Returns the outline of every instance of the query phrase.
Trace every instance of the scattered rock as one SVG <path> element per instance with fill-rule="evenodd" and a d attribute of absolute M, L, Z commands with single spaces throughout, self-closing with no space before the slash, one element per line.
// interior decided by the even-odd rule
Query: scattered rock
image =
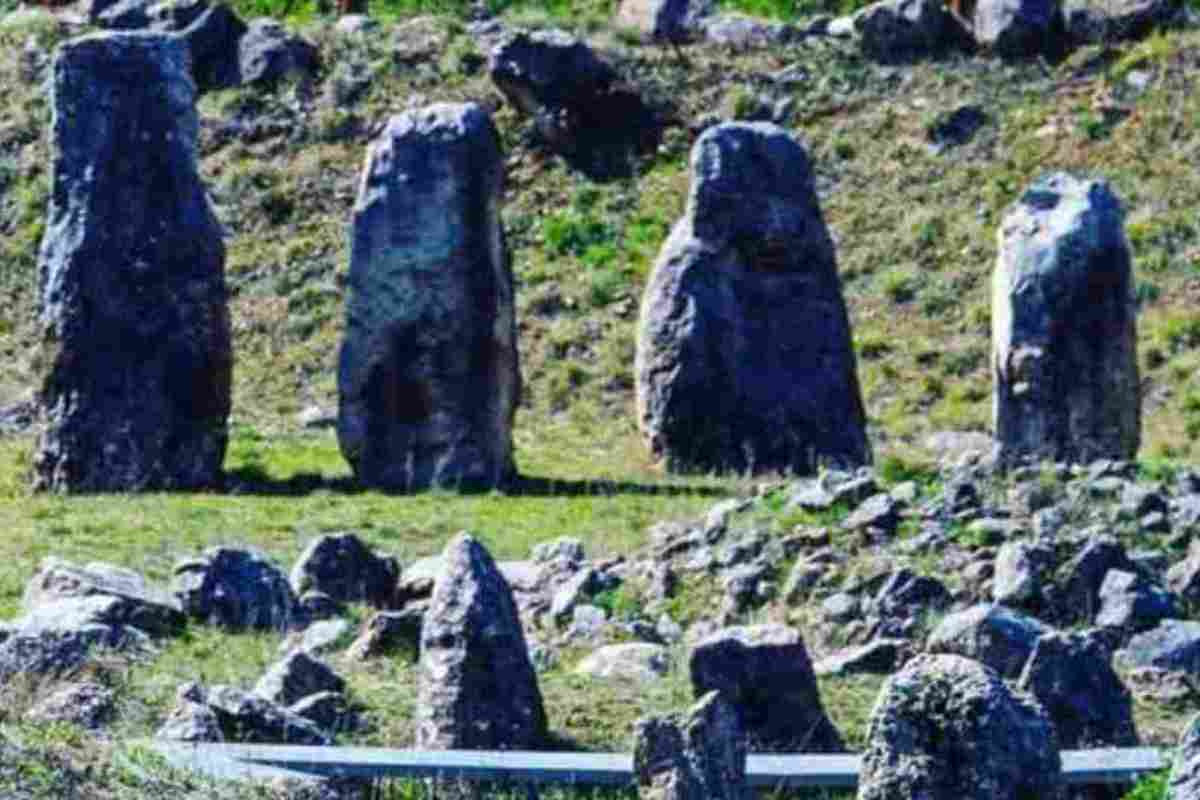
<path fill-rule="evenodd" d="M 150 587 L 138 573 L 108 564 L 96 562 L 81 567 L 51 556 L 43 561 L 38 573 L 27 583 L 21 604 L 28 613 L 62 599 L 88 597 L 113 597 L 122 600 L 123 613 L 120 623 L 133 626 L 152 635 L 165 636 L 177 633 L 185 620 L 178 603 L 173 597 Z"/>
<path fill-rule="evenodd" d="M 724 628 L 695 645 L 690 656 L 690 675 L 694 696 L 701 697 L 711 691 L 720 691 L 739 712 L 753 750 L 773 752 L 787 751 L 817 753 L 845 752 L 841 736 L 825 714 L 811 663 L 799 631 L 779 624 Z"/>
<path fill-rule="evenodd" d="M 210 688 L 206 694 L 206 704 L 216 715 L 226 740 L 245 743 L 326 746 L 332 743 L 330 736 L 315 723 L 254 693 L 247 693 L 230 686 L 218 685 Z"/>
<path fill-rule="evenodd" d="M 932 632 L 927 643 L 929 653 L 950 653 L 979 661 L 1010 679 L 1017 678 L 1041 636 L 1051 631 L 1037 620 L 1001 606 L 980 604 L 963 611 L 947 615 Z"/>
<path fill-rule="evenodd" d="M 998 673 L 972 660 L 951 655 L 920 655 L 884 684 L 868 724 L 867 742 L 859 777 L 858 800 L 907 800 L 925 798 L 968 800 L 1048 800 L 1062 796 L 1059 781 L 1061 763 L 1052 725 L 1037 703 L 1008 689 Z"/>
<path fill-rule="evenodd" d="M 642 306 L 636 363 L 639 424 L 652 452 L 672 471 L 774 471 L 809 473 L 825 462 L 855 467 L 870 460 L 847 315 L 837 276 L 833 244 L 818 207 L 809 159 L 802 146 L 783 129 L 767 123 L 727 123 L 706 130 L 692 150 L 692 185 L 686 211 L 659 254 Z"/>
<path fill-rule="evenodd" d="M 1096 639 L 1078 634 L 1054 632 L 1039 638 L 1020 675 L 1017 688 L 1032 695 L 1042 704 L 1054 724 L 1060 748 L 1077 749 L 1104 747 L 1132 747 L 1138 744 L 1130 693 L 1111 666 L 1111 653 Z"/>
<path fill-rule="evenodd" d="M 648 800 L 747 800 L 753 795 L 746 783 L 747 740 L 738 711 L 716 691 L 701 698 L 686 715 L 644 718 L 635 725 L 634 770 L 639 788 L 639 796 Z"/>
<path fill-rule="evenodd" d="M 790 24 L 770 21 L 739 14 L 721 14 L 700 21 L 700 28 L 704 41 L 709 44 L 726 48 L 735 51 L 744 51 L 762 49 L 784 45 L 799 36 L 797 29 Z"/>
<path fill-rule="evenodd" d="M 39 700 L 33 708 L 28 711 L 26 718 L 30 720 L 45 723 L 65 722 L 91 729 L 99 728 L 114 711 L 114 692 L 98 683 L 85 682 L 67 684 Z"/>
<path fill-rule="evenodd" d="M 252 692 L 278 705 L 289 706 L 308 696 L 322 692 L 344 692 L 346 682 L 324 662 L 302 650 L 294 650 L 271 667 L 255 686 Z"/>
<path fill-rule="evenodd" d="M 1200 715 L 1196 715 L 1189 723 L 1182 736 L 1174 758 L 1168 780 L 1166 797 L 1170 800 L 1194 800 L 1200 796 Z"/>
<path fill-rule="evenodd" d="M 461 533 L 448 544 L 443 554 L 444 568 L 437 580 L 422 631 L 416 739 L 418 749 L 536 749 L 546 740 L 547 726 L 541 695 L 511 591 L 488 552 L 473 537 Z"/>
<path fill-rule="evenodd" d="M 388 608 L 394 601 L 400 568 L 395 558 L 376 555 L 366 544 L 353 533 L 322 535 L 308 546 L 292 569 L 290 583 L 296 596 L 313 589 L 325 593 L 338 603 L 362 602 L 377 608 Z"/>
<path fill-rule="evenodd" d="M 1064 173 L 1052 173 L 1035 181 L 1005 216 L 994 282 L 994 313 L 992 319 L 995 371 L 994 402 L 996 436 L 1000 458 L 1010 461 L 1026 457 L 1082 462 L 1099 458 L 1132 459 L 1140 440 L 1140 398 L 1136 348 L 1136 311 L 1131 286 L 1131 255 L 1124 231 L 1124 210 L 1106 182 L 1078 179 Z M 976 32 L 994 29 L 994 41 L 1003 41 L 1006 20 L 1019 30 L 1055 14 L 1056 4 L 1050 0 L 980 0 L 975 10 Z"/>
<path fill-rule="evenodd" d="M 232 360 L 221 229 L 210 207 L 197 170 L 195 94 L 184 43 L 168 35 L 107 33 L 80 37 L 60 46 L 53 70 L 54 150 L 51 202 L 39 256 L 40 316 L 55 344 L 38 397 L 45 424 L 34 460 L 36 489 L 81 492 L 203 488 L 218 484 L 226 446 Z M 132 90 L 127 75 L 139 76 Z"/>
<path fill-rule="evenodd" d="M 1108 571 L 1099 592 L 1100 608 L 1095 620 L 1097 626 L 1117 629 L 1131 633 L 1153 628 L 1161 619 L 1181 617 L 1180 610 L 1173 595 L 1156 586 L 1137 573 L 1115 569 Z"/>
<path fill-rule="evenodd" d="M 1156 29 L 1170 24 L 1178 14 L 1178 7 L 1163 0 L 1105 0 L 1101 3 L 1094 0 L 1067 0 L 1063 5 L 1062 14 L 1066 34 L 1076 44 L 1098 44 L 1143 38 Z"/>
<path fill-rule="evenodd" d="M 227 4 L 219 2 L 211 6 L 178 34 L 186 44 L 191 57 L 191 72 L 199 93 L 222 90 L 238 86 L 242 83 L 239 43 L 248 30 L 246 25 Z"/>
<path fill-rule="evenodd" d="M 199 558 L 184 561 L 176 565 L 173 592 L 187 616 L 234 629 L 251 628 L 285 630 L 294 620 L 295 597 L 284 574 L 262 554 L 253 550 L 219 547 L 209 549 Z"/>
<path fill-rule="evenodd" d="M 1120 661 L 1134 667 L 1152 667 L 1183 672 L 1195 675 L 1200 674 L 1200 622 L 1167 619 L 1152 629 L 1135 635 L 1117 655 Z"/>
<path fill-rule="evenodd" d="M 348 656 L 355 660 L 364 660 L 378 656 L 402 647 L 415 654 L 419 651 L 423 621 L 427 610 L 427 603 L 408 604 L 403 610 L 377 612 L 364 624 L 362 630 L 348 651 Z"/>
<path fill-rule="evenodd" d="M 670 665 L 667 648 L 659 644 L 640 642 L 634 642 L 604 646 L 588 655 L 576 668 L 575 673 L 595 678 L 624 680 L 639 683 L 650 683 L 659 679 L 669 671 Z"/>
<path fill-rule="evenodd" d="M 862 674 L 874 674 L 887 675 L 894 672 L 902 659 L 904 644 L 902 640 L 886 639 L 877 639 L 866 644 L 839 650 L 816 664 L 814 668 L 815 674 L 820 677 Z"/>
<path fill-rule="evenodd" d="M 459 489 L 491 489 L 513 475 L 511 426 L 520 387 L 513 303 L 513 283 L 498 212 L 503 167 L 497 134 L 488 115 L 477 105 L 437 104 L 392 117 L 370 150 L 354 218 L 346 329 L 339 362 L 339 443 L 359 482 L 382 489 L 411 491 L 434 486 Z"/>
<path fill-rule="evenodd" d="M 638 34 L 643 40 L 651 42 L 678 44 L 692 40 L 696 36 L 701 20 L 713 11 L 715 4 L 710 0 L 621 0 L 613 23 L 616 28 Z"/>
<path fill-rule="evenodd" d="M 420 16 L 399 23 L 395 28 L 392 40 L 392 56 L 396 63 L 410 66 L 419 63 L 434 60 L 445 50 L 450 38 L 445 22 L 435 16 Z"/>
<path fill-rule="evenodd" d="M 597 181 L 631 176 L 637 154 L 653 152 L 661 140 L 662 122 L 638 94 L 623 83 L 615 70 L 582 41 L 559 29 L 533 32 L 518 31 L 504 38 L 491 52 L 489 64 L 490 77 L 509 103 L 519 111 L 533 117 L 539 137 L 572 166 Z"/>
<path fill-rule="evenodd" d="M 952 21 L 943 3 L 936 0 L 881 0 L 862 9 L 853 16 L 854 26 L 863 53 L 872 60 L 887 64 L 907 63 L 943 51 L 953 40 Z"/>
<path fill-rule="evenodd" d="M 320 67 L 320 58 L 317 48 L 305 39 L 288 32 L 279 21 L 265 17 L 260 17 L 251 21 L 239 41 L 239 65 L 242 82 L 246 84 L 272 86 L 286 77 L 295 76 L 302 80 L 312 80 Z"/>

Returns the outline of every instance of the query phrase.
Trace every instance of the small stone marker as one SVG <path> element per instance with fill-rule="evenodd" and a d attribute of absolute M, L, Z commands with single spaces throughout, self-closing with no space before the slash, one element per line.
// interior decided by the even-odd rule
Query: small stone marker
<path fill-rule="evenodd" d="M 752 796 L 746 781 L 747 743 L 737 710 L 717 692 L 710 692 L 697 702 L 687 714 L 646 718 L 638 721 L 635 730 L 634 769 L 639 787 L 639 796 L 645 800 L 748 800 Z"/>

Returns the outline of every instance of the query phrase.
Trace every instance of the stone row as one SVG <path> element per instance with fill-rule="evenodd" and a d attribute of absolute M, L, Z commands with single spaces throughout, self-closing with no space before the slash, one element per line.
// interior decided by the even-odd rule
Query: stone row
<path fill-rule="evenodd" d="M 39 257 L 40 308 L 48 359 L 39 401 L 43 427 L 35 458 L 35 487 L 60 491 L 131 491 L 217 486 L 226 449 L 232 363 L 222 237 L 197 170 L 195 89 L 183 40 L 158 33 L 110 33 L 81 37 L 62 46 L 53 66 L 53 179 L 48 221 Z M 838 276 L 834 243 L 819 206 L 810 157 L 792 134 L 772 123 L 727 123 L 709 127 L 693 145 L 688 203 L 657 258 L 642 304 L 636 359 L 637 419 L 649 449 L 672 471 L 812 473 L 821 467 L 854 468 L 872 460 L 848 316 Z M 511 430 L 520 390 L 513 279 L 501 218 L 503 155 L 491 117 L 477 104 L 436 104 L 394 116 L 369 148 L 354 212 L 345 333 L 339 360 L 338 444 L 361 484 L 391 491 L 499 487 L 515 475 Z M 1058 173 L 1040 177 L 1016 202 L 1002 222 L 993 296 L 994 410 L 997 455 L 1004 461 L 1131 459 L 1139 448 L 1140 412 L 1130 252 L 1120 203 L 1106 183 Z M 519 35 L 493 53 L 498 84 L 507 95 L 541 107 L 554 101 L 527 90 L 540 79 L 518 68 L 530 49 L 559 45 Z"/>

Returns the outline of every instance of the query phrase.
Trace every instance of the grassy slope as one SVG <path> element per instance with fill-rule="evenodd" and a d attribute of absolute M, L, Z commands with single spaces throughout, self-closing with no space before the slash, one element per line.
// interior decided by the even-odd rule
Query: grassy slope
<path fill-rule="evenodd" d="M 503 107 L 495 116 L 510 157 L 506 215 L 518 284 L 523 370 L 527 384 L 516 435 L 522 473 L 560 483 L 515 497 L 427 495 L 404 499 L 345 491 L 346 472 L 330 435 L 297 433 L 292 415 L 310 402 L 330 404 L 347 252 L 345 231 L 365 142 L 372 123 L 418 99 L 490 98 L 487 79 L 458 69 L 472 47 L 449 20 L 446 55 L 420 68 L 392 67 L 383 33 L 354 55 L 319 24 L 310 29 L 332 65 L 354 58 L 380 71 L 363 101 L 346 110 L 319 103 L 296 126 L 299 142 L 217 145 L 206 137 L 202 169 L 227 226 L 237 356 L 234 440 L 227 467 L 265 491 L 258 494 L 80 498 L 28 497 L 23 487 L 30 440 L 0 440 L 0 617 L 15 611 L 23 582 L 44 554 L 118 561 L 164 579 L 177 556 L 216 542 L 252 542 L 286 562 L 320 530 L 353 529 L 403 558 L 433 552 L 456 529 L 475 528 L 501 557 L 521 557 L 533 542 L 563 534 L 583 536 L 595 553 L 624 551 L 637 544 L 652 520 L 695 513 L 746 484 L 709 478 L 665 479 L 647 461 L 633 427 L 631 370 L 637 300 L 657 249 L 684 204 L 689 134 L 677 128 L 634 180 L 602 185 L 589 182 L 529 146 L 524 122 Z M 924 432 L 945 427 L 987 429 L 989 285 L 998 219 L 1019 190 L 1044 168 L 1077 169 L 1106 175 L 1126 202 L 1143 306 L 1139 333 L 1145 390 L 1145 457 L 1195 458 L 1200 425 L 1200 330 L 1193 307 L 1200 294 L 1200 223 L 1197 218 L 1200 94 L 1194 90 L 1200 35 L 1180 32 L 1108 53 L 1084 50 L 1063 65 L 1010 65 L 958 57 L 901 70 L 874 68 L 841 48 L 818 45 L 743 56 L 695 49 L 686 65 L 655 49 L 627 49 L 601 30 L 599 39 L 645 92 L 691 122 L 708 112 L 745 113 L 768 72 L 800 64 L 812 79 L 788 92 L 797 101 L 795 127 L 815 159 L 826 217 L 836 237 L 876 450 L 908 454 Z M 0 404 L 32 384 L 39 368 L 32 315 L 36 249 L 46 197 L 45 101 L 16 75 L 24 30 L 0 32 L 0 85 L 8 86 L 0 121 Z M 136 680 L 120 725 L 131 734 L 150 730 L 180 678 L 248 681 L 276 651 L 273 637 L 226 638 L 195 630 Z M 671 683 L 659 698 L 637 703 L 617 690 L 580 700 L 576 680 L 562 671 L 545 682 L 563 731 L 591 746 L 619 746 L 633 711 L 680 704 L 685 687 Z M 382 713 L 371 741 L 404 741 L 408 692 L 403 664 L 390 664 L 352 676 L 356 692 Z M 927 148 L 926 131 L 941 115 L 965 102 L 980 105 L 989 120 L 970 144 L 938 155 Z M 274 96 L 243 89 L 207 97 L 200 107 L 206 119 L 226 118 L 246 109 L 283 115 L 296 89 L 287 86 Z M 834 717 L 858 730 L 874 687 L 826 687 Z M 1149 89 L 1136 96 L 1126 79 L 1132 69 L 1149 75 Z M 607 9 L 596 5 L 581 23 L 594 30 Z M 300 497 L 281 493 L 302 484 L 316 487 Z M 527 6 L 509 11 L 527 18 L 545 14 Z"/>

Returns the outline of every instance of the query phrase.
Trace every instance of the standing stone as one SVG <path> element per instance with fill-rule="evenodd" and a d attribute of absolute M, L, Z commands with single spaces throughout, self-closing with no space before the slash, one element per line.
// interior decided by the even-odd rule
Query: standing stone
<path fill-rule="evenodd" d="M 43 324 L 47 368 L 39 397 L 45 427 L 35 459 L 34 485 L 37 489 L 79 492 L 187 489 L 211 486 L 218 481 L 226 447 L 232 363 L 221 229 L 211 210 L 195 165 L 198 122 L 185 44 L 165 34 L 111 33 L 81 37 L 60 47 L 53 69 L 53 157 L 51 203 L 39 255 L 40 315 Z"/>
<path fill-rule="evenodd" d="M 868 722 L 867 742 L 859 777 L 858 800 L 1028 800 L 1051 800 L 1062 796 L 1059 784 L 1062 764 L 1052 725 L 1037 702 L 1009 690 L 998 673 L 975 661 L 952 655 L 920 655 L 885 683 Z"/>
<path fill-rule="evenodd" d="M 797 630 L 783 625 L 769 624 L 726 628 L 699 642 L 691 653 L 689 667 L 694 696 L 701 697 L 711 691 L 720 691 L 736 708 L 746 729 L 753 750 L 773 752 L 841 753 L 845 750 L 840 734 L 824 712 L 814 671 L 802 638 Z"/>
<path fill-rule="evenodd" d="M 999 457 L 1009 461 L 1027 457 L 1057 461 L 1087 462 L 1101 458 L 1134 459 L 1140 442 L 1140 397 L 1136 351 L 1136 326 L 1129 247 L 1123 229 L 1124 213 L 1118 200 L 1105 181 L 1079 179 L 1060 172 L 1037 179 L 1005 217 L 999 236 L 999 254 L 993 287 L 994 419 Z"/>
<path fill-rule="evenodd" d="M 686 715 L 644 718 L 635 725 L 634 770 L 639 787 L 639 796 L 645 800 L 748 800 L 752 795 L 746 784 L 747 743 L 737 711 L 716 691 L 703 697 Z"/>
<path fill-rule="evenodd" d="M 416 715 L 416 747 L 423 749 L 536 749 L 546 741 L 547 723 L 541 696 L 512 593 L 488 551 L 470 535 L 460 534 L 447 545 L 443 555 L 443 569 L 438 577 L 422 630 L 418 701 Z"/>
<path fill-rule="evenodd" d="M 387 490 L 415 490 L 430 487 L 492 488 L 513 474 L 511 427 L 520 388 L 511 267 L 500 222 L 502 160 L 497 134 L 488 115 L 476 105 L 437 104 L 394 116 L 370 150 L 362 178 L 353 225 L 346 336 L 340 353 L 338 438 L 341 449 L 361 483 Z"/>
<path fill-rule="evenodd" d="M 767 123 L 728 123 L 708 129 L 695 144 L 691 156 L 692 185 L 687 208 L 660 253 L 642 303 L 636 363 L 639 424 L 651 450 L 671 471 L 814 472 L 819 465 L 858 466 L 871 461 L 848 319 L 836 270 L 834 247 L 817 202 L 811 164 L 802 146 L 781 127 Z"/>

